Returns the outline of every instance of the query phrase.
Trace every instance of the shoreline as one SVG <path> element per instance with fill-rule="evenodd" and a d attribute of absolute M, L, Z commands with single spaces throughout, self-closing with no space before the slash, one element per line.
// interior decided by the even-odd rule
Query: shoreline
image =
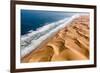
<path fill-rule="evenodd" d="M 69 22 L 68 24 L 68 20 L 67 23 L 65 25 L 69 25 L 69 27 L 72 21 L 77 18 L 83 15 L 80 15 L 78 16 L 76 15 L 77 17 L 73 18 L 72 21 Z M 45 39 L 45 41 L 42 42 L 48 42 L 49 41 L 48 38 L 47 39 Z M 41 46 L 39 46 L 39 48 L 36 49 L 34 49 L 34 51 L 39 49 Z M 67 27 L 65 26 L 62 29 L 59 30 L 60 32 L 61 30 Z M 27 55 L 30 55 L 31 52 L 33 52 L 33 50 L 29 53 Z M 57 33 L 55 35 L 52 36 L 50 36 L 52 38 L 53 37 L 56 35 Z M 45 43 L 43 43 L 44 45 Z M 49 39 L 51 39 L 49 38 Z M 68 26 L 67 26 L 68 27 Z M 25 56 L 26 56 L 26 55 Z"/>

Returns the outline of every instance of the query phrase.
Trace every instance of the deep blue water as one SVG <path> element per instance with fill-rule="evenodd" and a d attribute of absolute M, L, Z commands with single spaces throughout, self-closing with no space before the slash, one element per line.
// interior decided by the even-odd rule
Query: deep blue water
<path fill-rule="evenodd" d="M 36 29 L 49 23 L 51 23 L 65 18 L 69 17 L 73 15 L 73 13 L 64 12 L 60 12 L 59 10 L 59 12 L 55 11 L 47 11 L 33 10 L 21 10 L 21 35 L 23 35 L 27 33 L 29 32 L 27 31 L 34 30 L 35 32 Z"/>

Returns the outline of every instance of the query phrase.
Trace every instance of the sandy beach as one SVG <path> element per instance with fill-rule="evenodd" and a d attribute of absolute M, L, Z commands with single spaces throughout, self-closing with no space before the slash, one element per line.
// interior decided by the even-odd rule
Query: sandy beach
<path fill-rule="evenodd" d="M 89 33 L 90 35 L 89 31 L 90 27 L 89 22 L 89 15 L 81 15 L 81 16 L 71 21 L 71 23 L 69 23 L 69 26 L 67 26 L 59 31 L 59 32 L 56 33 L 58 34 L 53 35 L 51 38 L 47 39 L 40 45 L 39 46 L 38 48 L 34 50 L 30 53 L 26 55 L 22 58 L 21 57 L 21 61 L 22 63 L 37 62 L 42 62 L 57 61 L 65 61 L 80 60 L 88 60 L 89 58 L 89 49 L 90 51 L 89 44 L 89 40 L 90 38 Z"/>

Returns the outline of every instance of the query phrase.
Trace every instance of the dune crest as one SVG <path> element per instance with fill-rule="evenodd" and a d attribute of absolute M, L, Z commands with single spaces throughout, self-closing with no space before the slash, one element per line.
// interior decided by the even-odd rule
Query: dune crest
<path fill-rule="evenodd" d="M 38 47 L 38 48 L 27 55 L 24 56 L 21 60 L 21 62 L 25 63 L 26 62 L 37 62 L 52 61 L 63 61 L 78 60 L 88 60 L 89 58 L 89 49 L 90 51 L 89 44 L 90 35 L 89 37 L 90 33 L 89 32 L 90 27 L 89 22 L 89 15 L 81 15 L 81 16 L 77 18 L 72 20 L 73 21 L 69 24 L 70 25 L 63 28 L 65 29 L 62 29 L 56 34 L 51 38 L 43 41 L 46 43 L 44 43 Z"/>

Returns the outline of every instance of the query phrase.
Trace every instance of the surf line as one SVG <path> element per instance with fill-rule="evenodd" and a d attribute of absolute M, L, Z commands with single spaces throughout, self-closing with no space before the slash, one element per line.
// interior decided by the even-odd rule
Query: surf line
<path fill-rule="evenodd" d="M 48 24 L 38 29 L 36 30 L 38 31 L 32 31 L 29 33 L 21 37 L 21 49 L 20 47 L 21 54 L 21 58 L 25 56 L 26 55 L 27 55 L 37 48 L 37 47 L 43 43 L 43 41 L 44 41 L 52 37 L 56 34 L 57 34 L 58 31 L 64 28 L 70 24 L 73 20 L 81 16 L 82 15 L 87 15 L 85 14 L 76 14 L 74 15 L 69 18 L 65 18 L 62 20 L 60 20 L 56 22 L 54 22 L 50 24 Z"/>

